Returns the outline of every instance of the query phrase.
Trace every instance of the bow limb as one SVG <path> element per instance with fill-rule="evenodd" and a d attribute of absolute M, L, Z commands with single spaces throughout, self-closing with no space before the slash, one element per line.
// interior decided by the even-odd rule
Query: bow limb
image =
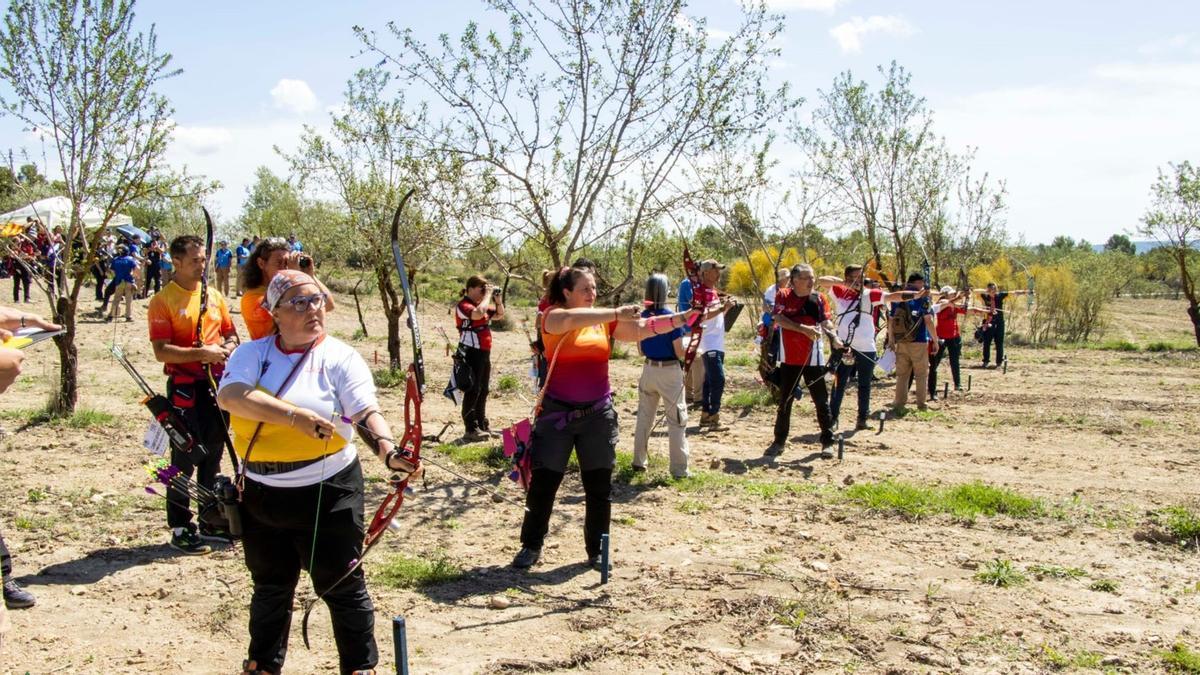
<path fill-rule="evenodd" d="M 685 350 L 684 371 L 688 373 L 698 351 L 703 330 L 702 326 L 703 314 L 707 308 L 698 295 L 701 288 L 700 272 L 698 264 L 691 257 L 686 240 L 683 243 L 683 264 L 686 277 L 691 285 L 692 293 L 691 308 L 700 310 L 692 322 L 691 333 Z"/>

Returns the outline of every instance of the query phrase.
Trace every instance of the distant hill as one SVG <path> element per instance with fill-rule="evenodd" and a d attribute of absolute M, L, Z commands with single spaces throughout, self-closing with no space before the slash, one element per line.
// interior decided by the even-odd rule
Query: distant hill
<path fill-rule="evenodd" d="M 1142 254 L 1164 245 L 1157 241 L 1144 240 L 1146 241 L 1133 241 L 1135 248 L 1136 254 Z M 1096 252 L 1104 252 L 1104 244 L 1098 244 L 1093 246 L 1093 250 Z"/>

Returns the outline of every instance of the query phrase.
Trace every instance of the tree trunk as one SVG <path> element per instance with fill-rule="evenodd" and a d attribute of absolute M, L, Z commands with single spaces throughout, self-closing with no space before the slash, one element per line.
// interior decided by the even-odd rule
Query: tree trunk
<path fill-rule="evenodd" d="M 78 351 L 75 342 L 77 326 L 73 298 L 60 297 L 56 304 L 54 322 L 61 324 L 66 331 L 53 339 L 59 351 L 60 369 L 59 387 L 52 395 L 48 405 L 48 411 L 52 417 L 64 417 L 72 415 L 75 411 L 78 400 L 78 378 L 77 373 Z"/>
<path fill-rule="evenodd" d="M 401 367 L 400 352 L 399 321 L 402 303 L 400 302 L 391 279 L 391 267 L 383 268 L 377 266 L 376 271 L 378 285 L 381 299 L 387 319 L 387 347 L 390 368 L 396 370 Z"/>
<path fill-rule="evenodd" d="M 1194 303 L 1188 307 L 1188 313 L 1192 322 L 1197 346 L 1200 347 L 1200 306 Z"/>
<path fill-rule="evenodd" d="M 351 293 L 354 299 L 358 321 L 364 338 L 369 337 L 368 331 L 364 319 L 358 294 L 358 288 L 362 281 L 360 278 L 351 291 Z"/>

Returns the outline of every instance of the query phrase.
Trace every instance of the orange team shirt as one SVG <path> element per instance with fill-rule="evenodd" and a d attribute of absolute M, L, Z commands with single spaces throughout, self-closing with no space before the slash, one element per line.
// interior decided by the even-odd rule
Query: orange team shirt
<path fill-rule="evenodd" d="M 200 304 L 200 289 L 198 285 L 195 291 L 187 291 L 173 281 L 152 297 L 148 307 L 149 339 L 153 341 L 165 340 L 172 345 L 182 347 L 195 347 L 196 325 Z M 203 321 L 201 334 L 202 342 L 207 345 L 220 344 L 225 336 L 236 332 L 225 298 L 211 285 L 208 289 L 208 307 Z M 164 364 L 164 371 L 168 376 L 183 375 L 200 378 L 206 376 L 199 361 L 175 364 Z M 223 364 L 212 364 L 211 369 L 215 377 L 223 371 Z"/>
<path fill-rule="evenodd" d="M 616 326 L 616 322 L 593 325 L 558 335 L 546 333 L 543 327 L 542 334 L 547 360 L 553 359 L 557 348 L 557 359 L 546 386 L 545 396 L 564 402 L 574 404 L 591 403 L 603 398 L 611 391 L 608 375 L 610 352 L 610 336 Z M 555 310 L 551 306 L 546 315 Z"/>
<path fill-rule="evenodd" d="M 262 306 L 265 296 L 265 289 L 253 289 L 245 292 L 241 300 L 241 313 L 246 325 L 250 340 L 255 340 L 273 334 L 275 330 L 275 325 L 272 313 Z"/>

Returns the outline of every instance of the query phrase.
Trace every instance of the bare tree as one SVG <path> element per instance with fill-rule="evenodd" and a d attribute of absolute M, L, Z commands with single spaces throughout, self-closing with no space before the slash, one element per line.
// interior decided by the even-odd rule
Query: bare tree
<path fill-rule="evenodd" d="M 306 126 L 297 155 L 284 155 L 304 186 L 331 193 L 346 207 L 347 221 L 344 226 L 350 234 L 356 254 L 373 273 L 388 322 L 388 352 L 392 369 L 400 368 L 400 318 L 405 308 L 394 281 L 395 270 L 389 241 L 391 220 L 403 193 L 416 186 L 419 190 L 418 203 L 426 202 L 432 191 L 451 191 L 455 181 L 432 178 L 426 173 L 431 165 L 425 162 L 410 130 L 421 121 L 405 110 L 403 97 L 387 98 L 390 74 L 378 69 L 362 69 L 348 82 L 343 107 L 331 114 L 331 129 L 328 137 Z M 410 207 L 400 233 L 408 271 L 415 276 L 439 252 L 448 246 L 448 229 L 444 218 L 427 218 L 428 211 Z M 453 197 L 441 199 L 442 203 L 453 203 Z"/>
<path fill-rule="evenodd" d="M 688 18 L 684 0 L 485 0 L 485 6 L 506 18 L 507 34 L 484 33 L 471 21 L 457 41 L 443 35 L 436 46 L 426 45 L 409 29 L 390 23 L 387 28 L 399 46 L 389 47 L 372 31 L 356 28 L 367 49 L 380 55 L 447 113 L 439 122 L 414 130 L 427 150 L 454 158 L 481 200 L 469 223 L 502 239 L 535 242 L 555 267 L 594 241 L 610 241 L 619 234 L 626 249 L 625 278 L 614 286 L 617 292 L 632 280 L 634 248 L 639 230 L 705 190 L 688 168 L 718 148 L 745 147 L 750 155 L 770 141 L 769 125 L 799 103 L 782 87 L 770 91 L 765 84 L 768 61 L 778 53 L 772 42 L 783 28 L 782 17 L 767 13 L 761 0 L 748 4 L 730 34 L 719 39 L 709 32 L 703 19 Z"/>
<path fill-rule="evenodd" d="M 1188 314 L 1191 320 L 1197 344 L 1200 345 L 1200 297 L 1197 293 L 1196 282 L 1196 268 L 1200 258 L 1200 197 L 1200 170 L 1187 161 L 1177 164 L 1169 164 L 1169 171 L 1160 170 L 1157 178 L 1151 189 L 1152 202 L 1142 220 L 1141 234 L 1152 237 L 1170 249 L 1171 255 L 1179 268 L 1181 289 L 1188 301 Z"/>
<path fill-rule="evenodd" d="M 948 159 L 940 140 L 931 133 L 932 118 L 924 99 L 913 94 L 910 74 L 894 62 L 887 68 L 878 68 L 885 81 L 877 93 L 864 81 L 856 81 L 849 71 L 837 76 L 830 90 L 820 92 L 820 100 L 809 125 L 795 123 L 791 137 L 805 148 L 819 175 L 836 187 L 838 198 L 860 218 L 878 264 L 883 267 L 881 237 L 886 236 L 896 256 L 899 276 L 905 276 L 909 251 L 920 218 L 930 217 L 943 197 L 945 174 L 939 165 Z"/>
<path fill-rule="evenodd" d="M 0 96 L 0 110 L 20 120 L 28 130 L 43 134 L 53 147 L 72 211 L 61 259 L 67 266 L 66 293 L 59 293 L 55 283 L 48 286 L 52 317 L 67 331 L 55 339 L 60 358 L 60 384 L 49 405 L 50 414 L 61 415 L 73 413 L 78 400 L 76 322 L 79 292 L 96 257 L 96 246 L 110 219 L 128 204 L 161 187 L 146 180 L 164 155 L 172 128 L 170 103 L 155 91 L 161 81 L 181 72 L 170 68 L 171 55 L 159 52 L 153 26 L 147 33 L 135 32 L 132 0 L 98 2 L 94 0 L 12 0 L 0 36 L 0 75 L 12 89 Z M 93 232 L 86 232 L 80 215 L 86 202 L 103 212 L 103 221 Z"/>

